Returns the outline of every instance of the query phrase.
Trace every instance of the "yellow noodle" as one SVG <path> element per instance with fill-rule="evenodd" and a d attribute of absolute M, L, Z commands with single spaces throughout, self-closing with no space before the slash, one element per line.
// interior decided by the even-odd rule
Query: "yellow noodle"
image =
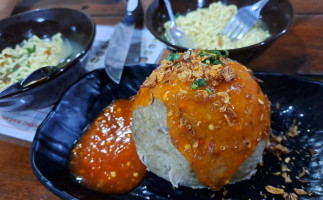
<path fill-rule="evenodd" d="M 64 43 L 62 38 L 61 33 L 57 33 L 50 39 L 41 39 L 34 35 L 29 39 L 24 41 L 20 44 L 15 46 L 15 48 L 10 48 L 10 47 L 3 49 L 0 55 L 0 90 L 24 78 L 33 71 L 41 67 L 48 66 L 54 66 L 58 64 L 63 58 L 63 45 Z"/>
<path fill-rule="evenodd" d="M 182 31 L 193 39 L 195 45 L 193 48 L 211 49 L 215 49 L 219 50 L 224 49 L 234 49 L 249 46 L 263 41 L 269 37 L 270 35 L 267 30 L 265 30 L 259 27 L 260 24 L 256 24 L 242 39 L 238 40 L 233 40 L 226 36 L 222 36 L 221 33 L 230 20 L 237 12 L 237 5 L 225 5 L 220 2 L 216 2 L 211 4 L 210 4 L 208 8 L 200 8 L 194 11 L 190 12 L 185 15 L 181 15 L 176 18 L 176 22 L 179 27 Z M 168 30 L 170 29 L 170 23 L 169 21 L 164 24 L 165 29 Z"/>

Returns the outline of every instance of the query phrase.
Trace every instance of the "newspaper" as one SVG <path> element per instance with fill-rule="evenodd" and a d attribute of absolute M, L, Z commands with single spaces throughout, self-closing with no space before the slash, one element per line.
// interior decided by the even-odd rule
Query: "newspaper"
<path fill-rule="evenodd" d="M 32 141 L 39 126 L 49 113 L 53 107 L 53 105 L 45 108 L 15 112 L 3 111 L 0 112 L 0 134 L 6 135 L 28 141 Z M 165 48 L 165 45 L 159 41 L 145 28 L 143 29 L 136 29 L 133 36 L 130 50 L 127 57 L 126 64 L 151 63 L 156 63 L 160 57 Z M 114 26 L 97 25 L 96 30 L 96 34 L 93 45 L 89 53 L 88 65 L 85 66 L 88 71 L 104 67 L 105 48 L 107 48 L 110 38 L 114 30 Z"/>

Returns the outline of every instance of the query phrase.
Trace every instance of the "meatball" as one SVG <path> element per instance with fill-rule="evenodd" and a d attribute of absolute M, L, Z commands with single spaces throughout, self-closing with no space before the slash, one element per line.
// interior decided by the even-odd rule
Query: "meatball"
<path fill-rule="evenodd" d="M 195 50 L 190 52 L 171 54 L 167 59 L 162 61 L 161 66 L 152 72 L 142 85 L 134 101 L 133 126 L 133 136 L 138 154 L 140 158 L 150 171 L 163 178 L 170 181 L 174 186 L 182 185 L 195 188 L 208 187 L 216 191 L 221 189 L 224 185 L 248 178 L 255 173 L 255 167 L 261 160 L 265 144 L 268 139 L 270 131 L 270 103 L 249 70 L 244 66 L 221 55 L 216 51 Z"/>

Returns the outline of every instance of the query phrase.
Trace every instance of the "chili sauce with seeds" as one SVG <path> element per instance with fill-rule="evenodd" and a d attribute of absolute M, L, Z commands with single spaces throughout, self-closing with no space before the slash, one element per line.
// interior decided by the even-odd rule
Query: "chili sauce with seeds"
<path fill-rule="evenodd" d="M 86 187 L 97 191 L 109 193 L 125 193 L 130 191 L 140 183 L 146 174 L 146 168 L 140 160 L 137 154 L 135 145 L 132 136 L 131 126 L 132 114 L 131 110 L 132 104 L 132 100 L 118 100 L 106 108 L 104 112 L 99 115 L 81 137 L 75 145 L 71 153 L 69 166 L 72 174 L 75 176 L 76 180 Z"/>

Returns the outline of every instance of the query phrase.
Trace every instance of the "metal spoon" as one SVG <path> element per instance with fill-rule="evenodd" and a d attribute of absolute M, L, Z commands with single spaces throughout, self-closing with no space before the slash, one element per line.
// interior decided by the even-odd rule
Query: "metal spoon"
<path fill-rule="evenodd" d="M 170 18 L 170 30 L 167 30 L 167 33 L 169 33 L 171 38 L 169 38 L 174 40 L 170 42 L 176 43 L 174 44 L 177 45 L 188 48 L 194 48 L 194 43 L 192 39 L 181 31 L 176 24 L 175 18 L 173 13 L 171 5 L 169 0 L 164 0 L 164 2 Z"/>
<path fill-rule="evenodd" d="M 68 39 L 64 39 L 63 48 L 65 50 L 60 53 L 62 54 L 57 56 L 59 57 L 63 57 L 65 58 L 59 62 L 56 66 L 46 66 L 39 68 L 32 72 L 28 75 L 22 80 L 18 81 L 14 84 L 10 85 L 2 90 L 0 90 L 0 98 L 1 98 L 10 94 L 11 94 L 25 90 L 27 87 L 37 82 L 51 78 L 54 75 L 64 70 L 64 67 L 77 58 L 81 55 L 82 48 L 80 44 L 74 43 Z"/>
<path fill-rule="evenodd" d="M 22 91 L 28 86 L 36 82 L 43 80 L 49 79 L 49 78 L 63 70 L 64 66 L 68 64 L 71 60 L 72 55 L 67 56 L 62 62 L 55 66 L 47 66 L 39 68 L 34 71 L 27 76 L 22 80 L 15 83 L 5 88 L 1 91 L 0 92 L 0 98 L 7 95 Z"/>
<path fill-rule="evenodd" d="M 26 87 L 32 84 L 37 81 L 44 80 L 49 78 L 54 74 L 60 71 L 62 68 L 58 66 L 47 66 L 38 69 L 34 71 L 25 78 L 24 79 L 13 84 L 9 86 L 2 91 L 0 93 L 0 97 L 20 91 L 24 90 Z"/>

